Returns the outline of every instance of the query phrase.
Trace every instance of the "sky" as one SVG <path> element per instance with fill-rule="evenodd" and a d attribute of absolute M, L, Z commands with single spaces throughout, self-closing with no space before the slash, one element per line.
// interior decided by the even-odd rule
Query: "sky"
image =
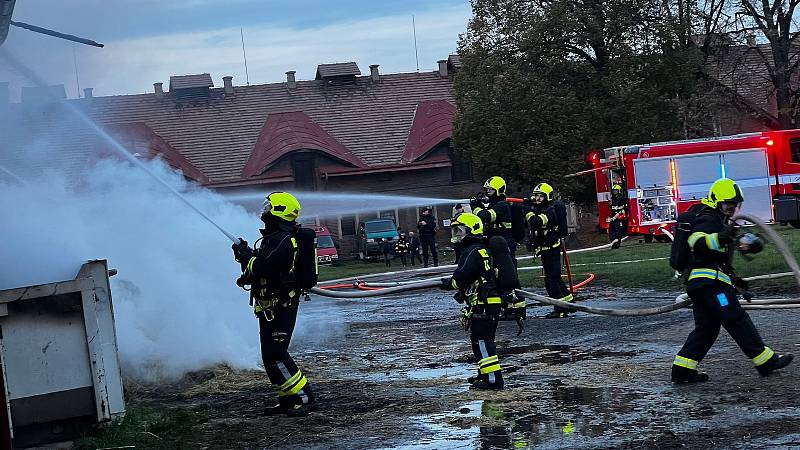
<path fill-rule="evenodd" d="M 416 70 L 412 15 L 416 24 L 419 67 L 421 71 L 436 70 L 437 61 L 456 51 L 458 35 L 465 31 L 471 12 L 469 0 L 227 0 L 223 1 L 201 0 L 18 0 L 12 19 L 95 40 L 106 45 L 103 49 L 73 43 L 12 27 L 4 48 L 16 55 L 50 84 L 64 84 L 69 98 L 76 98 L 80 88 L 94 87 L 94 96 L 152 92 L 154 82 L 168 83 L 170 75 L 210 73 L 216 86 L 222 86 L 222 76 L 233 75 L 235 85 L 247 84 L 242 54 L 240 27 L 244 33 L 250 84 L 284 81 L 287 70 L 296 70 L 298 80 L 314 79 L 317 64 L 356 61 L 363 74 L 368 73 L 370 64 L 379 64 L 381 73 L 412 72 Z M 0 82 L 10 82 L 12 100 L 18 100 L 20 87 L 31 83 L 6 67 L 0 67 Z"/>

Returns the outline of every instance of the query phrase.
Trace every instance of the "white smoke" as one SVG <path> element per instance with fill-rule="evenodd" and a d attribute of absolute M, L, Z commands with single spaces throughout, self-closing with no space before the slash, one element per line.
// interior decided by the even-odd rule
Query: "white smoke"
<path fill-rule="evenodd" d="M 238 264 L 233 260 L 228 239 L 142 171 L 125 162 L 103 161 L 81 174 L 81 181 L 75 182 L 74 176 L 52 171 L 32 179 L 26 176 L 26 184 L 0 179 L 0 237 L 0 289 L 72 279 L 85 260 L 104 258 L 120 273 L 111 279 L 121 363 L 126 375 L 146 381 L 176 377 L 185 372 L 224 361 L 236 367 L 256 367 L 260 360 L 257 323 L 248 304 L 247 294 L 233 283 L 239 274 Z M 223 228 L 235 235 L 243 235 L 252 243 L 260 223 L 258 218 L 214 193 L 189 183 L 159 160 L 146 163 L 148 168 L 184 194 L 187 199 Z"/>

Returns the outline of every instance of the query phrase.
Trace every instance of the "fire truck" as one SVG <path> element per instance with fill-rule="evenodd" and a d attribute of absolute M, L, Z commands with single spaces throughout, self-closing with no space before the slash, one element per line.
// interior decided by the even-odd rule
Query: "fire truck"
<path fill-rule="evenodd" d="M 621 184 L 628 197 L 627 232 L 632 235 L 644 235 L 646 239 L 667 240 L 664 230 L 673 231 L 676 217 L 706 196 L 711 185 L 718 178 L 724 177 L 734 179 L 742 189 L 745 199 L 741 212 L 755 216 L 767 222 L 786 223 L 800 229 L 800 129 L 739 134 L 730 136 L 614 147 L 590 153 L 589 158 L 593 168 L 582 173 L 595 173 L 600 228 L 609 228 L 611 189 L 614 183 Z"/>

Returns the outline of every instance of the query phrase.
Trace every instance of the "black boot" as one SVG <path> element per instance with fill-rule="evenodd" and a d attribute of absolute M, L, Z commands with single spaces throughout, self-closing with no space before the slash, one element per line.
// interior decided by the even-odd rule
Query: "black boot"
<path fill-rule="evenodd" d="M 269 403 L 265 402 L 267 406 L 265 406 L 264 411 L 264 415 L 267 416 L 283 415 L 288 411 L 291 405 L 284 397 L 279 397 L 278 402 L 270 406 Z"/>
<path fill-rule="evenodd" d="M 766 377 L 776 370 L 780 369 L 785 367 L 792 362 L 793 358 L 793 354 L 789 353 L 782 355 L 776 354 L 762 365 L 756 367 L 757 370 L 762 377 Z"/>
<path fill-rule="evenodd" d="M 568 312 L 564 311 L 552 311 L 544 316 L 544 318 L 548 319 L 559 318 L 565 318 L 569 317 Z"/>
<path fill-rule="evenodd" d="M 675 365 L 673 365 L 671 378 L 673 383 L 682 384 L 704 382 L 709 381 L 709 377 L 706 373 L 691 369 Z"/>
<path fill-rule="evenodd" d="M 471 384 L 471 388 L 481 390 L 502 390 L 504 387 L 504 383 L 502 375 L 500 371 L 494 372 L 495 378 L 495 382 L 490 384 L 488 375 L 482 375 L 476 378 Z"/>
<path fill-rule="evenodd" d="M 299 395 L 292 396 L 295 401 L 286 412 L 287 417 L 305 417 L 311 412 L 315 410 L 317 405 L 315 396 L 312 390 L 308 384 L 303 387 L 303 391 L 307 397 L 307 401 L 305 404 Z"/>

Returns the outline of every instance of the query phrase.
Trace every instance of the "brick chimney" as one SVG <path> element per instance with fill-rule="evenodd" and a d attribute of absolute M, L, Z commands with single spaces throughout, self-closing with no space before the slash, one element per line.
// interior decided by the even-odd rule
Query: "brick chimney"
<path fill-rule="evenodd" d="M 294 90 L 296 87 L 296 79 L 295 77 L 296 71 L 291 70 L 286 72 L 287 80 L 287 86 L 289 90 Z"/>
<path fill-rule="evenodd" d="M 232 95 L 234 92 L 232 81 L 233 77 L 231 76 L 224 76 L 223 79 L 224 87 L 224 91 L 226 95 Z"/>
<path fill-rule="evenodd" d="M 438 67 L 439 75 L 442 77 L 446 77 L 450 74 L 448 74 L 448 69 L 447 60 L 439 60 L 438 63 Z"/>
<path fill-rule="evenodd" d="M 83 90 L 84 94 L 84 98 L 93 98 L 93 88 L 84 88 Z"/>
<path fill-rule="evenodd" d="M 155 95 L 156 98 L 162 98 L 164 97 L 163 84 L 162 82 L 153 83 Z"/>
<path fill-rule="evenodd" d="M 374 82 L 378 82 L 380 81 L 380 77 L 379 70 L 378 71 L 379 66 L 378 64 L 374 64 L 369 66 L 370 69 L 371 79 Z"/>

